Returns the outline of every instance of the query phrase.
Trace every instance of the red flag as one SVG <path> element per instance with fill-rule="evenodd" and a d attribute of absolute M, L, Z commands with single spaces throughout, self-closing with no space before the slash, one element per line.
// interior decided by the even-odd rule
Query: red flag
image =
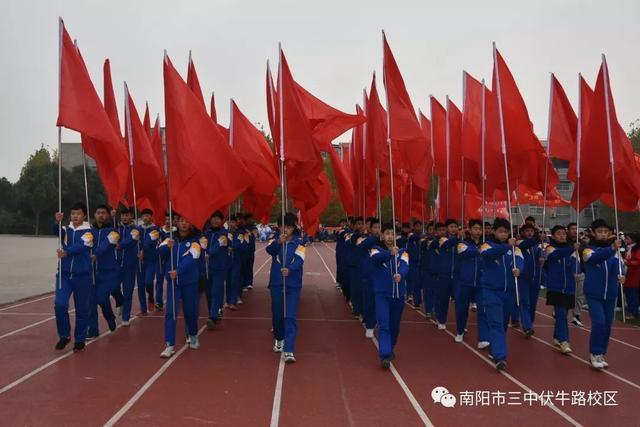
<path fill-rule="evenodd" d="M 462 133 L 462 113 L 458 107 L 447 97 L 448 142 L 448 161 L 449 171 L 448 176 L 450 180 L 462 181 L 462 149 L 461 145 Z"/>
<path fill-rule="evenodd" d="M 129 151 L 130 161 L 133 165 L 134 180 L 130 181 L 135 184 L 136 201 L 139 208 L 149 207 L 153 210 L 156 221 L 163 217 L 166 209 L 166 197 L 164 189 L 164 175 L 161 167 L 157 160 L 153 147 L 141 122 L 133 101 L 128 90 L 125 85 L 125 135 Z"/>
<path fill-rule="evenodd" d="M 552 73 L 551 76 L 551 95 L 549 119 L 549 135 L 548 140 L 550 157 L 556 158 L 568 161 L 570 163 L 574 162 L 576 157 L 577 127 L 578 119 L 571 105 L 563 88 L 560 83 Z"/>
<path fill-rule="evenodd" d="M 192 59 L 191 52 L 189 52 L 188 66 L 187 81 L 187 85 L 195 95 L 200 102 L 202 106 L 206 111 L 206 108 L 204 99 L 199 81 L 196 71 L 194 63 Z"/>
<path fill-rule="evenodd" d="M 128 168 L 125 148 L 115 130 L 97 94 L 80 56 L 64 26 L 60 19 L 60 70 L 59 111 L 57 121 L 57 126 L 69 128 L 82 134 L 82 142 L 85 153 L 95 160 L 102 183 L 108 196 L 108 202 L 115 207 L 125 191 Z"/>
<path fill-rule="evenodd" d="M 375 159 L 376 165 L 381 171 L 388 175 L 389 173 L 389 153 L 387 143 L 387 114 L 380 101 L 379 95 L 377 89 L 375 72 L 373 76 L 369 93 L 368 104 L 366 108 L 367 116 L 367 152 L 375 155 L 366 157 Z M 392 145 L 394 161 L 402 158 L 398 149 L 397 145 Z"/>
<path fill-rule="evenodd" d="M 216 123 L 217 123 L 217 115 L 215 103 L 215 95 L 212 91 L 210 103 L 210 115 L 212 120 Z"/>
<path fill-rule="evenodd" d="M 597 79 L 589 116 L 589 120 L 582 144 L 580 185 L 581 189 L 579 210 L 600 197 L 606 203 L 613 207 L 612 168 L 615 174 L 618 210 L 632 211 L 637 209 L 640 192 L 640 179 L 638 171 L 634 166 L 635 160 L 633 148 L 625 132 L 618 122 L 613 98 L 611 90 L 606 60 L 603 55 L 603 60 Z"/>
<path fill-rule="evenodd" d="M 268 221 L 269 210 L 275 201 L 275 190 L 279 184 L 278 172 L 274 168 L 273 153 L 262 133 L 256 129 L 253 125 L 239 109 L 233 100 L 231 102 L 232 112 L 230 130 L 230 143 L 236 154 L 243 162 L 252 181 L 250 188 L 245 192 L 244 205 L 246 210 L 253 213 L 256 218 L 263 222 Z"/>
<path fill-rule="evenodd" d="M 442 178 L 446 177 L 447 165 L 447 144 L 446 140 L 447 116 L 445 108 L 439 103 L 435 97 L 431 96 L 430 98 L 431 114 L 431 127 L 432 137 L 433 157 L 435 172 L 438 176 Z"/>
<path fill-rule="evenodd" d="M 157 116 L 154 127 L 151 132 L 151 144 L 155 158 L 157 163 L 160 167 L 164 174 L 164 160 L 161 129 L 159 119 Z"/>
<path fill-rule="evenodd" d="M 488 89 L 484 86 L 484 99 L 483 96 L 483 84 L 466 72 L 463 73 L 464 85 L 463 118 L 461 144 L 465 165 L 465 181 L 472 183 L 479 189 L 482 185 L 482 178 L 481 173 L 482 166 L 483 112 L 483 98 L 485 105 L 485 126 L 486 124 L 486 101 L 491 95 Z"/>
<path fill-rule="evenodd" d="M 580 175 L 580 170 L 583 163 L 581 159 L 582 157 L 582 145 L 589 121 L 590 110 L 594 95 L 593 89 L 589 86 L 581 75 L 579 75 L 579 113 L 578 122 L 576 126 L 576 140 L 577 144 L 576 148 L 575 161 L 570 163 L 567 175 L 568 179 L 576 183 L 578 175 Z M 574 192 L 574 199 L 577 195 L 577 186 Z"/>
<path fill-rule="evenodd" d="M 149 111 L 148 102 L 146 102 L 145 105 L 145 112 L 143 122 L 143 127 L 145 130 L 149 139 L 151 138 L 151 130 L 150 115 Z"/>
<path fill-rule="evenodd" d="M 383 32 L 384 67 L 384 82 L 387 93 L 387 106 L 389 114 L 389 134 L 392 141 L 398 144 L 402 157 L 398 166 L 408 172 L 414 184 L 424 189 L 428 188 L 429 180 L 427 168 L 428 150 L 427 144 L 420 129 L 419 123 L 399 69 Z"/>
<path fill-rule="evenodd" d="M 104 107 L 109 118 L 118 136 L 122 135 L 120 127 L 120 124 L 112 81 L 109 59 L 105 59 L 103 67 L 103 73 L 104 77 L 103 84 L 103 89 Z"/>
<path fill-rule="evenodd" d="M 344 210 L 349 214 L 353 214 L 354 193 L 353 184 L 349 176 L 349 170 L 345 165 L 344 161 L 340 160 L 335 150 L 337 150 L 333 146 L 329 153 L 330 159 L 336 182 L 339 197 Z M 348 158 L 348 154 L 344 157 Z M 343 150 L 343 155 L 346 154 Z"/>
<path fill-rule="evenodd" d="M 201 103 L 178 74 L 168 57 L 165 55 L 164 64 L 165 112 L 166 122 L 166 141 L 169 166 L 171 200 L 175 209 L 198 227 L 205 223 L 212 211 L 235 200 L 251 183 L 248 172 L 206 112 Z M 215 162 L 211 154 L 215 152 Z"/>

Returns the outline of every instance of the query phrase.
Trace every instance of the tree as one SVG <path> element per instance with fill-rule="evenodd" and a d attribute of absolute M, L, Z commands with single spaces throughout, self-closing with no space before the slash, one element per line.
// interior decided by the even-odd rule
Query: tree
<path fill-rule="evenodd" d="M 40 231 L 40 220 L 41 214 L 55 203 L 57 191 L 56 184 L 56 165 L 52 161 L 49 151 L 42 145 L 35 153 L 31 155 L 22 169 L 16 188 L 20 209 L 26 213 L 32 215 L 35 223 L 34 234 L 38 235 Z"/>

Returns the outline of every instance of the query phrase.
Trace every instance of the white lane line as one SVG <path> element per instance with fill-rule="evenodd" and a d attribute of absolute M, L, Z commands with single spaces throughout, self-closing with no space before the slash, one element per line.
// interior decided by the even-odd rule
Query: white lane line
<path fill-rule="evenodd" d="M 31 324 L 25 326 L 10 332 L 0 335 L 0 339 L 1 339 L 14 335 L 18 333 L 29 329 L 47 322 L 51 320 L 55 319 L 55 316 L 51 316 L 47 318 Z M 69 314 L 75 312 L 75 309 L 69 311 Z"/>
<path fill-rule="evenodd" d="M 45 296 L 35 299 L 20 303 L 14 304 L 1 308 L 0 307 L 0 312 L 8 310 L 22 306 L 54 297 L 54 294 L 50 294 Z"/>
<path fill-rule="evenodd" d="M 120 409 L 120 410 L 109 419 L 104 425 L 106 427 L 111 427 L 121 419 L 124 415 L 142 396 L 158 379 L 189 347 L 189 344 L 184 344 L 173 357 L 169 358 L 155 373 Z M 200 328 L 197 334 L 198 337 L 206 329 L 206 325 Z"/>
<path fill-rule="evenodd" d="M 611 373 L 608 369 L 604 369 L 600 371 L 611 376 L 616 379 L 630 386 L 640 390 L 640 386 L 632 381 L 625 378 L 612 372 Z M 573 353 L 566 354 L 567 355 L 587 365 L 587 366 L 591 366 L 591 363 L 585 359 L 578 356 Z M 532 336 L 533 339 L 557 351 L 557 350 L 554 346 L 538 337 Z M 518 333 L 524 334 L 521 330 L 515 329 Z"/>
<path fill-rule="evenodd" d="M 425 426 L 433 426 L 433 424 L 403 379 L 392 363 L 390 367 L 390 371 L 405 394 L 414 409 Z M 336 280 L 334 275 L 327 265 L 324 259 L 318 250 L 312 245 L 313 248 L 320 258 L 326 269 L 334 281 Z M 377 350 L 379 347 L 378 342 L 375 337 L 372 341 Z"/>
<path fill-rule="evenodd" d="M 579 422 L 553 404 L 547 404 L 546 406 L 562 417 L 574 426 L 583 426 Z M 498 372 L 501 374 L 519 387 L 529 393 L 535 393 L 533 390 L 513 376 L 505 371 Z M 461 344 L 490 366 L 494 368 L 494 364 L 487 358 L 467 343 L 463 341 Z M 414 310 L 420 315 L 426 318 L 426 316 L 421 310 Z M 454 334 L 448 330 L 444 331 L 453 338 L 455 338 Z M 431 319 L 426 319 L 435 325 L 438 324 Z"/>
<path fill-rule="evenodd" d="M 10 390 L 20 384 L 26 381 L 40 372 L 62 360 L 74 354 L 72 350 L 44 364 L 28 373 L 22 377 L 7 385 L 0 389 L 0 395 Z M 114 332 L 108 331 L 102 334 L 94 340 L 86 343 L 87 346 L 95 342 L 108 335 Z M 135 320 L 137 316 L 133 316 L 130 320 L 131 321 Z M 117 328 L 119 329 L 123 325 L 119 324 Z"/>
<path fill-rule="evenodd" d="M 277 427 L 279 424 L 279 419 L 282 393 L 284 372 L 285 368 L 284 355 L 282 352 L 280 358 L 277 375 L 277 380 L 275 389 L 273 402 L 272 409 L 272 413 L 270 425 L 272 427 Z"/>
<path fill-rule="evenodd" d="M 626 346 L 640 351 L 640 347 L 634 345 L 624 341 L 617 339 L 613 337 L 610 337 L 610 340 Z M 581 327 L 577 326 L 574 328 L 580 330 L 590 333 L 591 333 L 591 329 L 585 327 Z M 536 313 L 548 318 L 555 319 L 551 316 L 545 313 L 539 312 L 541 311 L 536 311 Z M 617 328 L 618 329 L 630 330 L 634 330 L 635 329 L 627 328 Z M 612 328 L 612 329 L 616 329 L 616 328 Z"/>

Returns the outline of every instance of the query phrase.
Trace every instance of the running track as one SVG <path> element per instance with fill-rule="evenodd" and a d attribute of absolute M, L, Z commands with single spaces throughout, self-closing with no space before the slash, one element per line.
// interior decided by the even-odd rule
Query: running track
<path fill-rule="evenodd" d="M 270 261 L 260 245 L 256 254 L 254 290 L 242 295 L 245 303 L 238 312 L 228 312 L 215 331 L 205 331 L 200 320 L 201 347 L 197 352 L 183 347 L 183 323 L 178 323 L 178 353 L 170 360 L 158 358 L 163 346 L 163 312 L 136 317 L 130 326 L 109 334 L 105 324 L 101 324 L 102 337 L 88 345 L 84 353 L 58 352 L 53 349 L 56 339 L 51 294 L 0 308 L 0 417 L 5 425 L 177 425 L 290 426 L 493 425 L 584 425 L 637 424 L 640 393 L 640 329 L 615 323 L 607 359 L 611 366 L 608 371 L 596 372 L 587 367 L 589 328 L 570 327 L 573 356 L 563 356 L 550 347 L 553 321 L 549 308 L 539 301 L 535 338 L 527 341 L 518 331 L 509 329 L 508 372 L 498 374 L 484 352 L 475 351 L 476 337 L 475 315 L 471 313 L 469 331 L 464 344 L 454 343 L 453 305 L 447 331 L 440 331 L 418 311 L 406 307 L 392 370 L 384 372 L 379 366 L 375 340 L 368 340 L 334 285 L 335 255 L 332 244 L 316 243 L 307 249 L 302 300 L 299 308 L 297 364 L 285 365 L 278 354 L 272 353 L 270 306 L 267 284 Z M 615 391 L 616 406 L 578 406 L 569 402 L 562 405 L 525 404 L 523 396 L 527 392 Z M 460 405 L 460 392 L 501 392 L 522 405 Z M 459 399 L 454 408 L 445 408 L 430 397 L 433 387 L 444 386 Z"/>

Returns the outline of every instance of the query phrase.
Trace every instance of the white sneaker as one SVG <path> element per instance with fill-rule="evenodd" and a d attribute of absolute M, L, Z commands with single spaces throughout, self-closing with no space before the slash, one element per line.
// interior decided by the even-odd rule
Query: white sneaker
<path fill-rule="evenodd" d="M 598 355 L 599 361 L 603 364 L 604 368 L 608 368 L 609 365 L 608 364 L 605 360 L 603 355 Z"/>
<path fill-rule="evenodd" d="M 190 337 L 189 338 L 189 348 L 195 350 L 199 349 L 200 347 L 200 345 L 199 340 L 197 336 L 192 336 Z"/>
<path fill-rule="evenodd" d="M 438 330 L 446 330 L 446 324 L 438 323 L 437 326 Z"/>
<path fill-rule="evenodd" d="M 273 352 L 277 353 L 281 353 L 283 351 L 284 341 L 285 340 L 276 340 L 273 348 Z"/>
<path fill-rule="evenodd" d="M 556 347 L 560 347 L 560 343 L 561 344 L 559 340 L 555 338 L 553 340 L 553 345 Z"/>
<path fill-rule="evenodd" d="M 122 316 L 123 308 L 123 306 L 119 306 L 118 308 L 117 306 L 117 316 L 120 317 Z"/>
<path fill-rule="evenodd" d="M 366 329 L 365 337 L 368 338 L 374 338 L 374 329 Z"/>
<path fill-rule="evenodd" d="M 603 369 L 604 367 L 604 365 L 601 360 L 601 356 L 599 355 L 595 355 L 591 354 L 590 357 L 591 366 L 596 369 Z"/>
<path fill-rule="evenodd" d="M 477 311 L 477 304 L 475 303 L 471 303 L 470 306 L 471 311 L 475 311 L 473 312 Z"/>
<path fill-rule="evenodd" d="M 175 353 L 174 347 L 172 346 L 167 345 L 165 349 L 161 352 L 160 357 L 163 358 L 168 358 L 172 357 Z"/>
<path fill-rule="evenodd" d="M 243 302 L 239 297 L 237 300 L 237 304 L 239 305 L 243 304 Z"/>
<path fill-rule="evenodd" d="M 463 334 L 457 334 L 454 339 L 455 342 L 458 343 L 462 343 L 463 341 Z"/>
<path fill-rule="evenodd" d="M 186 343 L 188 346 L 191 342 L 190 338 L 187 334 L 186 339 Z"/>
<path fill-rule="evenodd" d="M 490 342 L 486 341 L 480 341 L 479 343 L 478 341 L 477 348 L 480 349 L 484 349 L 490 346 Z"/>
<path fill-rule="evenodd" d="M 295 363 L 296 361 L 294 354 L 290 352 L 286 352 L 288 353 L 284 353 L 284 359 L 285 363 Z"/>
<path fill-rule="evenodd" d="M 570 347 L 570 346 L 569 342 L 565 341 L 564 341 L 560 343 L 560 352 L 564 354 L 568 354 L 572 352 L 572 350 Z"/>
<path fill-rule="evenodd" d="M 128 320 L 125 321 L 124 319 L 122 322 L 122 326 L 127 327 L 130 325 L 130 321 Z"/>

